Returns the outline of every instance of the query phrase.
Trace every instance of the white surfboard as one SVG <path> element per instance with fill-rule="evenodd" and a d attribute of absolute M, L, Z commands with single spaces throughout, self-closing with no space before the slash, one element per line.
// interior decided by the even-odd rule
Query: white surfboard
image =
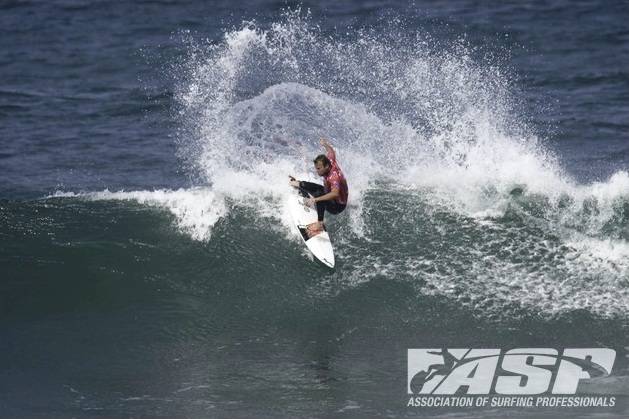
<path fill-rule="evenodd" d="M 317 212 L 315 207 L 306 205 L 307 198 L 303 197 L 297 192 L 290 195 L 289 204 L 289 208 L 294 222 L 299 231 L 301 239 L 303 240 L 307 247 L 314 256 L 328 267 L 334 268 L 335 262 L 332 245 L 328 232 L 325 230 L 312 237 L 308 236 L 306 226 L 317 221 Z"/>

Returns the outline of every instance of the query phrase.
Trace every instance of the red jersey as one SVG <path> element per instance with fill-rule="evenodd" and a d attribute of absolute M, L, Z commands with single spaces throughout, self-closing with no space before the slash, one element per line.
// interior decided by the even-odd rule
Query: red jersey
<path fill-rule="evenodd" d="M 329 193 L 334 188 L 338 189 L 340 194 L 334 201 L 338 204 L 343 205 L 347 205 L 348 195 L 348 188 L 346 180 L 336 161 L 335 154 L 333 153 L 328 153 L 327 156 L 331 163 L 331 167 L 329 173 L 325 177 L 324 183 L 325 193 Z"/>

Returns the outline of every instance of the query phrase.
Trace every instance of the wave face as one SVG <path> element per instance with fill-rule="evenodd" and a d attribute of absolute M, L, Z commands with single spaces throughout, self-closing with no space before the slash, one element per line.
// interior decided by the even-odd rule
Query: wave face
<path fill-rule="evenodd" d="M 180 153 L 205 190 L 94 194 L 94 198 L 132 199 L 169 208 L 182 232 L 197 240 L 212 240 L 213 227 L 236 207 L 248 207 L 262 220 L 278 220 L 287 232 L 291 224 L 286 212 L 287 176 L 296 174 L 314 180 L 310 160 L 321 151 L 316 138 L 325 137 L 334 145 L 351 187 L 349 211 L 341 217 L 328 217 L 340 262 L 337 279 L 349 287 L 381 275 L 411 282 L 419 293 L 440 295 L 499 314 L 512 305 L 552 314 L 581 308 L 607 316 L 627 312 L 629 174 L 620 170 L 606 182 L 584 185 L 573 182 L 525 119 L 521 105 L 514 97 L 510 79 L 496 58 L 459 41 L 445 45 L 427 35 L 401 30 L 404 21 L 393 21 L 385 32 L 359 31 L 340 38 L 331 36 L 312 22 L 308 14 L 299 10 L 285 12 L 284 19 L 264 29 L 250 21 L 226 33 L 220 43 L 189 43 L 189 60 L 176 66 L 178 114 L 181 120 Z"/>

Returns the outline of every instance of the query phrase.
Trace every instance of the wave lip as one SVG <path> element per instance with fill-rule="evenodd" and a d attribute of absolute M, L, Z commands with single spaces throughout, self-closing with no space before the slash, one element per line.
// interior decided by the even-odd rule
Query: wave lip
<path fill-rule="evenodd" d="M 121 191 L 115 192 L 105 191 L 80 194 L 58 192 L 53 197 L 79 197 L 94 201 L 106 201 L 110 200 L 121 201 L 132 201 L 146 206 L 167 209 L 175 218 L 177 227 L 183 234 L 188 235 L 192 240 L 206 241 L 211 238 L 212 227 L 229 212 L 224 198 L 210 190 L 202 188 L 193 188 L 191 189 L 140 191 Z"/>

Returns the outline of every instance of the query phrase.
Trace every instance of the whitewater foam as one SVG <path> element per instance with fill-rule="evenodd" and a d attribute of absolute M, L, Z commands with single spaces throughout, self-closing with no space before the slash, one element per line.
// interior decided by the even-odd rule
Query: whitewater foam
<path fill-rule="evenodd" d="M 212 227 L 223 217 L 228 213 L 228 206 L 225 198 L 214 191 L 204 188 L 194 188 L 192 189 L 140 191 L 123 191 L 111 192 L 107 190 L 99 192 L 87 193 L 78 193 L 57 192 L 51 197 L 60 198 L 78 198 L 96 201 L 132 201 L 142 205 L 164 209 L 169 211 L 174 216 L 177 229 L 195 240 L 204 241 L 210 239 Z"/>

